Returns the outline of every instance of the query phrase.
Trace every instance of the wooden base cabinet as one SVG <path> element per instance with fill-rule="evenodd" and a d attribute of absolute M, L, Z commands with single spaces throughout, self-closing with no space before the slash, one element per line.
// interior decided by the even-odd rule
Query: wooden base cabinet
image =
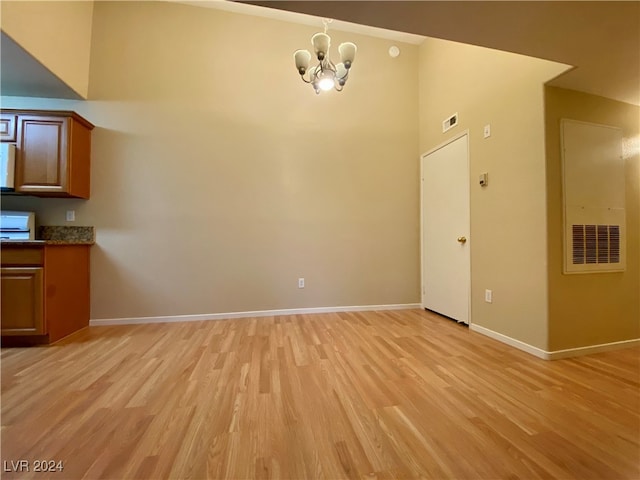
<path fill-rule="evenodd" d="M 89 276 L 90 245 L 50 245 L 26 246 L 8 246 L 2 244 L 1 288 L 1 315 L 0 320 L 2 340 L 2 346 L 11 346 L 53 343 L 76 331 L 88 326 L 90 311 Z"/>
<path fill-rule="evenodd" d="M 7 267 L 1 269 L 1 288 L 2 296 L 1 311 L 2 335 L 41 335 L 45 334 L 43 304 L 43 286 L 44 276 L 42 267 Z"/>

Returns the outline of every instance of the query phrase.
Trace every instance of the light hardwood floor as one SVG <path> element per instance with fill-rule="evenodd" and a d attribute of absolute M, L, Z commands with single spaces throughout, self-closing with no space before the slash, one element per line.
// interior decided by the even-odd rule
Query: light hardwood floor
<path fill-rule="evenodd" d="M 640 479 L 640 349 L 634 348 L 573 359 L 546 362 L 506 346 L 426 311 L 401 311 L 303 315 L 189 323 L 90 328 L 50 348 L 2 349 L 2 457 L 4 470 L 18 460 L 63 460 L 64 472 L 52 474 L 30 472 L 4 472 L 3 478 L 73 479 L 254 478 L 333 479 L 345 478 L 522 479 L 545 478 L 600 479 Z"/>

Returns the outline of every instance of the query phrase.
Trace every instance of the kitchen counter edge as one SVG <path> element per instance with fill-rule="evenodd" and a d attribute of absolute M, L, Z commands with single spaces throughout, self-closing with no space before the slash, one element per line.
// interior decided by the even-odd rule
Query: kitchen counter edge
<path fill-rule="evenodd" d="M 94 245 L 96 241 L 70 240 L 0 240 L 0 248 L 10 247 L 15 246 L 25 247 L 31 246 L 35 247 L 39 246 L 60 245 L 58 246 L 71 245 Z"/>

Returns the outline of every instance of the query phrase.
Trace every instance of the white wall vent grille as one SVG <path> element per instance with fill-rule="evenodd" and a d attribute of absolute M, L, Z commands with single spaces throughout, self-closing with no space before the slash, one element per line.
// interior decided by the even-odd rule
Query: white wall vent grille
<path fill-rule="evenodd" d="M 595 264 L 616 264 L 620 263 L 620 225 L 573 225 L 572 227 L 572 262 L 574 265 Z"/>
<path fill-rule="evenodd" d="M 455 113 L 443 121 L 442 125 L 443 127 L 443 133 L 454 127 L 458 124 L 458 113 Z"/>
<path fill-rule="evenodd" d="M 562 119 L 561 124 L 563 186 L 564 234 L 564 273 L 590 273 L 624 271 L 626 266 L 626 226 L 624 161 L 622 155 L 622 131 L 618 128 Z"/>

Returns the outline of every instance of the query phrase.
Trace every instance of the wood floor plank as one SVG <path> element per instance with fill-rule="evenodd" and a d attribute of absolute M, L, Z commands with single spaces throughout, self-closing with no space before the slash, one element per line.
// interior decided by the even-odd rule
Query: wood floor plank
<path fill-rule="evenodd" d="M 3 471 L 2 479 L 223 479 L 378 479 L 387 478 L 488 479 L 640 479 L 640 347 L 577 358 L 546 362 L 478 334 L 428 311 L 399 311 L 327 313 L 153 325 L 91 327 L 49 348 L 3 349 L 0 354 L 1 382 L 1 452 L 4 470 L 18 460 L 63 460 L 64 473 Z"/>

